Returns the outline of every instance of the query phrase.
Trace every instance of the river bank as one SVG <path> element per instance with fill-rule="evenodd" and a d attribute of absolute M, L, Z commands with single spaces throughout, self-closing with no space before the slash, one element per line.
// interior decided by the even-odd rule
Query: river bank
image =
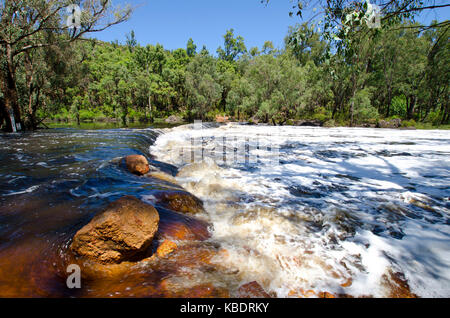
<path fill-rule="evenodd" d="M 125 126 L 119 123 L 111 121 L 96 121 L 82 122 L 78 124 L 75 122 L 68 122 L 48 121 L 44 123 L 47 128 L 67 128 L 90 129 L 103 129 L 126 128 L 136 128 L 140 129 L 149 127 L 160 128 L 169 128 L 185 124 L 189 124 L 179 117 L 175 116 L 157 119 L 154 123 L 140 122 L 129 123 Z M 378 128 L 401 129 L 406 129 L 415 130 L 413 129 L 426 130 L 441 129 L 446 130 L 450 129 L 450 124 L 442 125 L 434 125 L 430 123 L 390 120 L 382 120 L 376 123 L 355 125 L 352 127 L 367 128 Z M 338 127 L 350 127 L 350 124 L 342 125 L 332 120 L 325 121 L 313 120 L 289 120 L 281 126 L 296 126 L 325 127 L 329 128 Z M 217 116 L 215 122 L 218 123 L 228 123 L 232 122 L 251 125 L 266 125 L 273 126 L 273 123 L 264 124 L 257 121 L 245 121 L 237 122 L 226 116 Z"/>

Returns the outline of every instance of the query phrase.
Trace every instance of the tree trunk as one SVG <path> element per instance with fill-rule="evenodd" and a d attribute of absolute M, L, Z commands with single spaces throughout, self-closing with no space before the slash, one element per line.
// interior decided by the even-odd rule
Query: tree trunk
<path fill-rule="evenodd" d="M 3 124 L 7 117 L 7 114 L 5 112 L 6 107 L 5 107 L 3 98 L 0 97 L 0 126 L 1 128 Z"/>
<path fill-rule="evenodd" d="M 0 87 L 3 93 L 4 100 L 4 104 L 1 105 L 3 114 L 7 114 L 5 119 L 6 121 L 6 132 L 14 132 L 22 129 L 23 125 L 21 118 L 21 114 L 18 99 L 17 87 L 15 81 L 13 59 L 11 46 L 6 44 L 6 64 L 0 65 Z"/>
<path fill-rule="evenodd" d="M 408 120 L 412 119 L 415 105 L 416 103 L 416 97 L 414 95 L 410 95 L 407 100 L 408 100 L 407 105 L 407 118 Z"/>
<path fill-rule="evenodd" d="M 392 101 L 392 89 L 391 85 L 388 85 L 388 95 L 387 106 L 386 117 L 388 118 L 390 114 L 390 112 Z"/>
<path fill-rule="evenodd" d="M 350 109 L 350 127 L 353 127 L 354 123 L 354 103 L 356 92 L 356 79 L 353 80 L 352 98 Z"/>
<path fill-rule="evenodd" d="M 148 103 L 149 115 L 149 119 L 150 123 L 153 123 L 152 108 L 151 100 L 151 96 L 149 93 L 148 98 Z"/>

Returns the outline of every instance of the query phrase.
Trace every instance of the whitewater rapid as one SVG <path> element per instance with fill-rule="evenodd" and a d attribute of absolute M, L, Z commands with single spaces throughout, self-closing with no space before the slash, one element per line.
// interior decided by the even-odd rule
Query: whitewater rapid
<path fill-rule="evenodd" d="M 281 297 L 289 297 L 299 290 L 327 291 L 332 293 L 362 296 L 387 297 L 389 293 L 384 277 L 390 272 L 403 273 L 412 292 L 423 297 L 450 297 L 450 225 L 449 220 L 450 202 L 450 132 L 437 130 L 402 130 L 380 129 L 250 126 L 234 124 L 216 126 L 196 124 L 166 129 L 150 148 L 150 153 L 158 160 L 173 164 L 179 168 L 176 180 L 183 187 L 203 200 L 207 214 L 202 216 L 212 224 L 212 239 L 227 250 L 216 261 L 238 272 L 242 281 L 258 281 L 263 287 Z"/>

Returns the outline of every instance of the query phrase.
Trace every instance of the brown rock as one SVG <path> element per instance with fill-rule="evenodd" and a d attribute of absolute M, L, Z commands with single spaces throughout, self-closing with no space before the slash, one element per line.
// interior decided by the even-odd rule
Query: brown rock
<path fill-rule="evenodd" d="M 229 292 L 224 288 L 215 286 L 211 283 L 207 283 L 195 286 L 181 288 L 178 286 L 169 278 L 162 281 L 159 287 L 164 293 L 165 297 L 174 298 L 229 298 Z"/>
<path fill-rule="evenodd" d="M 328 292 L 320 292 L 318 296 L 320 298 L 337 298 L 334 295 Z"/>
<path fill-rule="evenodd" d="M 238 297 L 243 298 L 271 298 L 269 294 L 260 286 L 260 284 L 255 281 L 251 282 L 243 285 L 239 287 L 238 292 Z"/>
<path fill-rule="evenodd" d="M 126 196 L 110 204 L 104 211 L 97 215 L 85 226 L 75 234 L 71 248 L 76 255 L 89 258 L 104 263 L 119 263 L 126 260 L 129 260 L 137 254 L 147 249 L 150 245 L 154 236 L 158 229 L 159 215 L 154 207 L 144 203 L 132 196 Z"/>
<path fill-rule="evenodd" d="M 168 255 L 177 249 L 177 245 L 173 242 L 168 240 L 165 240 L 158 248 L 156 252 L 158 257 L 162 258 Z"/>
<path fill-rule="evenodd" d="M 155 195 L 158 204 L 166 208 L 177 212 L 195 214 L 205 212 L 202 201 L 193 195 L 187 192 L 181 191 L 164 191 L 166 192 L 161 192 Z"/>
<path fill-rule="evenodd" d="M 340 284 L 340 286 L 346 288 L 346 287 L 350 287 L 351 286 L 353 282 L 352 278 L 348 278 L 344 283 Z"/>
<path fill-rule="evenodd" d="M 207 239 L 211 236 L 208 230 L 209 224 L 203 221 L 192 218 L 188 218 L 186 215 L 184 219 L 169 218 L 165 218 L 161 219 L 158 232 L 158 238 L 161 239 L 175 240 L 190 241 L 202 241 Z M 166 217 L 167 213 L 164 213 Z"/>
<path fill-rule="evenodd" d="M 149 164 L 147 160 L 144 156 L 140 155 L 130 155 L 125 158 L 126 164 L 127 167 L 130 172 L 139 175 L 143 175 L 149 172 L 150 168 L 149 169 Z"/>
<path fill-rule="evenodd" d="M 227 116 L 223 116 L 217 115 L 216 118 L 216 122 L 219 123 L 228 123 L 230 118 Z"/>
<path fill-rule="evenodd" d="M 404 274 L 390 270 L 388 270 L 388 273 L 382 276 L 382 284 L 388 288 L 389 292 L 388 298 L 418 298 L 418 296 L 411 292 L 410 288 Z"/>
<path fill-rule="evenodd" d="M 312 290 L 305 290 L 301 288 L 302 289 L 296 290 L 291 290 L 288 295 L 290 297 L 304 298 L 308 298 L 317 297 L 317 294 Z"/>

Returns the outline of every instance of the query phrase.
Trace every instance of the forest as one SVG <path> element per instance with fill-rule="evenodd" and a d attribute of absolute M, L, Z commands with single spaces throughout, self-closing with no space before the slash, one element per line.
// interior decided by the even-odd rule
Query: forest
<path fill-rule="evenodd" d="M 188 123 L 196 119 L 213 122 L 217 116 L 228 116 L 231 120 L 267 123 L 278 125 L 294 124 L 300 120 L 314 120 L 326 126 L 375 126 L 382 120 L 400 119 L 404 127 L 446 126 L 450 121 L 449 84 L 450 66 L 449 27 L 435 21 L 432 25 L 425 27 L 406 18 L 398 18 L 380 28 L 371 28 L 357 19 L 346 21 L 349 27 L 332 34 L 315 22 L 298 23 L 290 27 L 285 37 L 283 48 L 275 48 L 269 38 L 261 47 L 246 47 L 245 40 L 232 29 L 224 30 L 223 45 L 216 49 L 197 46 L 193 39 L 187 39 L 186 46 L 175 50 L 167 50 L 161 45 L 140 45 L 133 31 L 122 36 L 122 41 L 106 43 L 84 35 L 95 30 L 99 18 L 109 7 L 102 7 L 101 0 L 91 11 L 90 20 L 72 34 L 70 29 L 59 30 L 51 25 L 60 23 L 60 17 L 55 14 L 46 20 L 40 10 L 41 25 L 37 27 L 29 22 L 33 15 L 15 16 L 8 6 L 2 8 L 0 39 L 1 48 L 0 97 L 1 121 L 5 130 L 12 130 L 8 115 L 13 109 L 16 123 L 27 129 L 42 127 L 49 122 L 70 122 L 77 123 L 97 121 L 115 122 L 125 125 L 136 122 L 149 123 L 161 121 L 173 115 Z M 124 9 L 114 14 L 114 20 L 107 23 L 104 28 L 128 19 L 132 12 Z M 43 1 L 22 1 L 38 7 Z"/>

